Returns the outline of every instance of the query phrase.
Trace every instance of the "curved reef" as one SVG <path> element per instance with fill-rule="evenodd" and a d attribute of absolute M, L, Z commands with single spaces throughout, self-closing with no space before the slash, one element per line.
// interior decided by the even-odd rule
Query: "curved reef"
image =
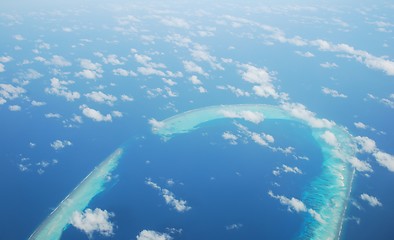
<path fill-rule="evenodd" d="M 281 107 L 261 104 L 252 104 L 250 105 L 242 104 L 240 105 L 223 105 L 201 108 L 176 115 L 160 122 L 153 127 L 153 131 L 167 140 L 179 134 L 186 133 L 195 130 L 203 123 L 214 120 L 231 116 L 235 118 L 243 118 L 245 112 L 258 113 L 262 114 L 265 119 L 276 119 L 300 122 L 310 127 L 312 132 L 313 137 L 321 148 L 323 155 L 322 172 L 309 186 L 303 195 L 303 199 L 307 206 L 313 209 L 321 216 L 324 221 L 320 222 L 316 220 L 311 216 L 305 216 L 305 220 L 298 239 L 340 239 L 341 230 L 351 188 L 354 171 L 347 160 L 355 155 L 355 149 L 352 137 L 345 128 L 332 124 L 326 127 L 322 126 L 317 127 L 313 122 L 322 120 L 311 116 L 307 119 L 296 112 L 290 111 L 285 107 Z M 338 142 L 335 146 L 326 142 L 322 136 L 328 131 L 333 134 Z M 312 122 L 310 118 L 314 118 Z"/>

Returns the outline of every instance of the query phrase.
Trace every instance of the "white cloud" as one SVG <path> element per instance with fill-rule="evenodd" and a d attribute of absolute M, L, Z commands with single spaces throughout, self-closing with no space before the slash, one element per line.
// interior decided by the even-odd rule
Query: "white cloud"
<path fill-rule="evenodd" d="M 103 57 L 103 60 L 105 64 L 118 65 L 123 65 L 124 63 L 125 62 L 121 62 L 118 58 L 117 55 L 113 54 L 108 55 L 107 57 Z"/>
<path fill-rule="evenodd" d="M 140 73 L 147 76 L 148 75 L 154 75 L 161 76 L 163 77 L 167 75 L 162 71 L 149 66 L 150 67 L 139 67 L 138 66 L 137 71 Z"/>
<path fill-rule="evenodd" d="M 336 98 L 347 98 L 347 95 L 340 93 L 336 90 L 324 87 L 322 87 L 322 91 L 324 94 L 329 95 Z"/>
<path fill-rule="evenodd" d="M 304 203 L 301 201 L 293 197 L 290 199 L 284 196 L 276 195 L 274 195 L 272 191 L 269 191 L 268 193 L 271 197 L 279 200 L 281 204 L 287 206 L 289 211 L 302 212 L 306 212 L 307 210 L 307 209 Z"/>
<path fill-rule="evenodd" d="M 308 211 L 308 212 L 311 216 L 312 217 L 317 221 L 320 223 L 324 224 L 325 222 L 319 213 L 318 213 L 313 209 L 309 208 Z"/>
<path fill-rule="evenodd" d="M 356 142 L 356 143 L 362 148 L 358 150 L 361 152 L 372 153 L 377 150 L 376 144 L 375 141 L 367 137 L 357 136 L 353 138 Z"/>
<path fill-rule="evenodd" d="M 81 71 L 77 73 L 76 72 L 76 76 L 81 77 L 83 77 L 87 79 L 92 79 L 101 78 L 102 76 L 101 74 L 95 71 L 87 69 L 85 69 Z"/>
<path fill-rule="evenodd" d="M 43 77 L 43 75 L 37 71 L 33 69 L 28 69 L 27 71 L 22 74 L 21 73 L 21 78 L 25 79 L 26 80 L 32 80 L 37 79 Z"/>
<path fill-rule="evenodd" d="M 201 67 L 195 63 L 191 61 L 183 61 L 183 64 L 186 71 L 192 73 L 197 73 L 206 77 L 209 75 L 204 71 L 202 67 Z"/>
<path fill-rule="evenodd" d="M 210 64 L 210 65 L 213 69 L 220 70 L 224 70 L 224 69 L 217 61 L 216 57 L 212 56 L 209 52 L 206 46 L 201 45 L 199 44 L 195 44 L 193 48 L 189 49 L 193 58 L 197 61 L 204 61 Z"/>
<path fill-rule="evenodd" d="M 243 228 L 243 224 L 237 223 L 239 224 L 232 224 L 225 227 L 227 231 L 228 230 L 236 230 L 241 228 L 242 226 Z"/>
<path fill-rule="evenodd" d="M 0 64 L 0 72 L 4 72 L 5 71 L 5 67 L 1 62 Z"/>
<path fill-rule="evenodd" d="M 32 106 L 33 106 L 37 107 L 46 105 L 46 102 L 41 102 L 33 100 L 34 101 L 31 101 Z"/>
<path fill-rule="evenodd" d="M 88 208 L 83 212 L 75 211 L 72 215 L 70 222 L 73 226 L 87 234 L 90 239 L 95 231 L 102 235 L 107 236 L 111 236 L 115 233 L 113 232 L 114 228 L 114 224 L 109 221 L 109 218 L 115 216 L 114 213 L 108 212 L 99 208 L 92 210 Z"/>
<path fill-rule="evenodd" d="M 291 172 L 289 173 L 302 174 L 302 171 L 297 167 L 293 167 L 293 168 L 288 166 L 284 164 L 283 163 L 282 168 L 283 172 L 287 173 Z"/>
<path fill-rule="evenodd" d="M 61 118 L 62 116 L 60 114 L 56 113 L 49 113 L 45 114 L 45 117 L 48 118 Z"/>
<path fill-rule="evenodd" d="M 93 92 L 85 94 L 85 96 L 95 102 L 102 103 L 104 103 L 110 106 L 112 106 L 117 99 L 115 96 L 108 94 L 106 94 L 100 91 L 99 92 L 93 91 Z"/>
<path fill-rule="evenodd" d="M 91 60 L 87 59 L 81 59 L 80 61 L 80 65 L 82 68 L 91 70 L 95 71 L 102 72 L 101 65 L 102 64 L 97 63 L 93 63 Z"/>
<path fill-rule="evenodd" d="M 394 74 L 394 62 L 389 60 L 384 57 L 377 57 L 367 52 L 362 50 L 358 50 L 351 46 L 346 44 L 335 44 L 328 42 L 324 40 L 319 39 L 310 42 L 311 45 L 316 46 L 322 51 L 326 51 L 344 53 L 349 55 L 350 57 L 355 59 L 369 68 L 380 70 L 384 72 L 388 75 L 393 76 Z"/>
<path fill-rule="evenodd" d="M 222 113 L 224 117 L 231 118 L 240 118 L 253 123 L 257 124 L 263 121 L 264 120 L 264 116 L 262 113 L 250 111 L 233 112 L 231 111 L 224 110 L 220 112 Z"/>
<path fill-rule="evenodd" d="M 179 34 L 173 34 L 171 35 L 167 35 L 165 39 L 167 42 L 171 42 L 180 47 L 189 47 L 189 46 L 192 42 L 192 40 L 190 38 L 183 36 Z"/>
<path fill-rule="evenodd" d="M 14 59 L 10 56 L 0 56 L 0 62 L 2 63 L 6 63 L 11 61 Z"/>
<path fill-rule="evenodd" d="M 327 131 L 324 132 L 321 136 L 324 141 L 328 144 L 334 147 L 337 147 L 338 146 L 338 142 L 336 136 L 331 132 L 327 130 Z"/>
<path fill-rule="evenodd" d="M 79 107 L 82 111 L 83 115 L 84 115 L 89 118 L 93 120 L 94 121 L 100 122 L 102 121 L 107 122 L 111 122 L 112 120 L 112 118 L 110 114 L 103 115 L 97 110 L 90 108 L 89 107 L 85 105 L 82 105 Z"/>
<path fill-rule="evenodd" d="M 58 150 L 62 149 L 68 146 L 72 146 L 72 143 L 70 141 L 66 140 L 55 140 L 54 142 L 49 145 L 53 148 L 53 149 Z"/>
<path fill-rule="evenodd" d="M 76 76 L 80 76 L 88 79 L 92 79 L 101 78 L 104 71 L 103 70 L 101 64 L 97 63 L 93 63 L 91 60 L 87 59 L 81 59 L 80 62 L 80 66 L 84 69 L 76 74 Z"/>
<path fill-rule="evenodd" d="M 64 27 L 63 26 L 62 31 L 67 32 L 72 32 L 73 30 L 73 29 L 68 27 Z"/>
<path fill-rule="evenodd" d="M 128 71 L 124 69 L 120 68 L 118 68 L 113 70 L 114 75 L 123 76 L 123 77 L 132 76 L 134 77 L 138 75 L 136 73 L 132 71 Z"/>
<path fill-rule="evenodd" d="M 166 203 L 167 204 L 173 207 L 176 211 L 181 212 L 185 212 L 191 210 L 191 206 L 187 206 L 187 201 L 177 199 L 173 193 L 167 189 L 163 188 L 162 188 L 155 183 L 150 180 L 152 179 L 147 179 L 146 182 L 146 184 L 157 190 L 159 190 Z"/>
<path fill-rule="evenodd" d="M 51 88 L 46 88 L 45 91 L 46 92 L 53 95 L 62 96 L 66 98 L 68 102 L 69 101 L 73 101 L 80 98 L 80 94 L 79 93 L 75 91 L 74 92 L 67 90 L 69 89 L 65 86 L 75 83 L 72 81 L 60 81 L 60 80 L 56 78 L 53 78 L 49 81 L 51 81 Z"/>
<path fill-rule="evenodd" d="M 9 108 L 10 111 L 21 111 L 21 107 L 18 105 L 10 105 Z"/>
<path fill-rule="evenodd" d="M 20 41 L 25 40 L 23 36 L 19 34 L 17 34 L 13 36 L 15 40 L 16 39 L 18 41 Z"/>
<path fill-rule="evenodd" d="M 163 82 L 169 85 L 169 86 L 173 86 L 177 85 L 177 82 L 173 81 L 172 79 L 162 78 Z"/>
<path fill-rule="evenodd" d="M 305 57 L 309 58 L 314 57 L 314 54 L 308 51 L 308 52 L 295 51 L 295 53 L 303 57 Z"/>
<path fill-rule="evenodd" d="M 392 94 L 388 97 L 391 98 L 391 99 L 386 98 L 380 98 L 371 94 L 367 94 L 368 98 L 370 98 L 370 99 L 378 101 L 378 102 L 383 104 L 393 109 L 394 109 L 394 101 L 390 100 L 392 99 Z"/>
<path fill-rule="evenodd" d="M 114 117 L 119 117 L 117 118 L 123 117 L 123 113 L 119 111 L 112 111 L 111 115 Z"/>
<path fill-rule="evenodd" d="M 189 79 L 192 83 L 194 85 L 202 85 L 203 84 L 199 78 L 198 80 L 198 77 L 194 75 L 189 78 Z"/>
<path fill-rule="evenodd" d="M 222 86 L 220 85 L 221 86 L 216 86 L 217 89 L 222 90 L 229 90 L 237 96 L 235 97 L 240 97 L 244 96 L 246 97 L 250 97 L 250 93 L 239 88 L 237 88 L 231 85 Z"/>
<path fill-rule="evenodd" d="M 274 73 L 270 73 L 267 69 L 263 68 L 258 68 L 254 66 L 248 64 L 244 64 L 239 66 L 243 68 L 243 71 L 241 71 L 242 77 L 244 80 L 253 84 L 258 84 L 252 87 L 256 95 L 265 98 L 272 97 L 276 99 L 283 97 L 277 92 L 275 87 L 272 82 L 275 78 L 274 77 Z"/>
<path fill-rule="evenodd" d="M 150 230 L 142 230 L 138 236 L 136 236 L 136 240 L 172 240 L 173 238 L 169 235 L 165 233 L 161 233 L 156 231 Z"/>
<path fill-rule="evenodd" d="M 257 133 L 252 133 L 251 136 L 252 140 L 256 143 L 262 146 L 268 146 L 268 143 L 264 140 L 262 136 Z"/>
<path fill-rule="evenodd" d="M 380 151 L 377 151 L 373 154 L 377 161 L 381 166 L 386 167 L 389 171 L 394 172 L 394 156 L 384 152 Z"/>
<path fill-rule="evenodd" d="M 308 209 L 303 202 L 293 197 L 290 199 L 284 196 L 279 195 L 275 195 L 272 191 L 269 191 L 268 194 L 271 198 L 278 199 L 282 205 L 284 205 L 288 207 L 288 211 L 292 212 L 294 211 L 298 213 L 301 212 L 306 212 L 310 214 L 315 220 L 321 223 L 325 222 L 320 214 L 313 209 L 310 208 Z"/>
<path fill-rule="evenodd" d="M 16 87 L 10 84 L 0 84 L 0 97 L 2 97 L 5 99 L 13 99 L 17 98 L 22 94 L 26 92 L 26 90 L 20 87 Z"/>
<path fill-rule="evenodd" d="M 350 157 L 352 158 L 348 159 L 349 163 L 358 171 L 363 172 L 373 172 L 371 165 L 369 163 L 362 161 L 355 157 Z"/>
<path fill-rule="evenodd" d="M 362 153 L 369 153 L 373 155 L 378 163 L 380 165 L 387 168 L 389 171 L 394 172 L 394 156 L 390 154 L 384 152 L 378 149 L 376 145 L 375 141 L 367 137 L 355 136 L 357 137 L 353 137 L 354 141 L 356 142 L 359 147 L 358 151 Z"/>
<path fill-rule="evenodd" d="M 153 118 L 149 119 L 148 123 L 151 125 L 153 130 L 155 131 L 165 126 L 165 124 L 164 123 Z"/>
<path fill-rule="evenodd" d="M 126 101 L 130 102 L 134 100 L 133 98 L 126 95 L 121 95 L 121 99 L 122 101 Z"/>
<path fill-rule="evenodd" d="M 366 129 L 368 126 L 365 124 L 361 122 L 355 122 L 354 125 L 356 128 L 362 129 Z"/>
<path fill-rule="evenodd" d="M 368 203 L 370 206 L 374 207 L 378 206 L 382 206 L 382 204 L 376 197 L 369 195 L 365 193 L 364 193 L 360 195 L 360 198 Z"/>
<path fill-rule="evenodd" d="M 50 63 L 56 66 L 60 67 L 64 67 L 71 66 L 71 63 L 64 58 L 64 57 L 57 55 L 53 55 L 50 61 Z"/>
<path fill-rule="evenodd" d="M 222 135 L 223 139 L 227 140 L 231 143 L 229 144 L 236 145 L 237 143 L 237 141 L 238 137 L 230 132 L 224 132 Z"/>
<path fill-rule="evenodd" d="M 200 86 L 196 88 L 200 93 L 207 93 L 208 92 L 207 89 L 201 86 Z"/>
<path fill-rule="evenodd" d="M 7 102 L 4 98 L 0 97 L 0 105 L 2 105 L 6 103 Z"/>
<path fill-rule="evenodd" d="M 190 25 L 183 19 L 175 17 L 166 17 L 161 19 L 161 23 L 162 23 L 168 26 L 173 27 L 188 29 L 190 28 Z"/>
<path fill-rule="evenodd" d="M 320 66 L 324 68 L 336 68 L 339 66 L 335 63 L 325 62 L 326 63 L 321 63 Z"/>
<path fill-rule="evenodd" d="M 83 123 L 82 117 L 78 115 L 75 115 L 74 113 L 73 118 L 71 118 L 71 121 L 78 123 L 81 123 L 79 124 Z"/>
<path fill-rule="evenodd" d="M 312 112 L 307 109 L 304 105 L 297 103 L 284 103 L 280 106 L 285 110 L 288 111 L 291 115 L 302 120 L 306 121 L 311 127 L 318 128 L 330 128 L 335 125 L 335 123 L 324 118 L 323 119 L 317 118 L 315 117 L 315 113 Z"/>

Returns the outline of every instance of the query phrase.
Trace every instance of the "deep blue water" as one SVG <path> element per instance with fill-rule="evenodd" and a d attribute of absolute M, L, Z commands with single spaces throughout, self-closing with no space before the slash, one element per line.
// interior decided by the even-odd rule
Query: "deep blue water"
<path fill-rule="evenodd" d="M 116 213 L 114 220 L 117 226 L 115 239 L 123 239 L 135 236 L 143 229 L 152 229 L 157 231 L 166 232 L 166 228 L 184 229 L 181 234 L 176 234 L 177 239 L 228 239 L 265 238 L 288 239 L 297 235 L 302 223 L 303 215 L 291 213 L 277 201 L 267 195 L 269 189 L 277 193 L 300 198 L 304 188 L 319 171 L 321 155 L 318 148 L 306 128 L 282 121 L 269 121 L 258 127 L 248 124 L 252 129 L 257 127 L 261 131 L 272 131 L 276 133 L 278 146 L 290 144 L 310 157 L 309 161 L 293 159 L 282 154 L 273 152 L 254 143 L 231 145 L 221 138 L 222 132 L 235 129 L 229 120 L 215 121 L 192 133 L 177 136 L 167 142 L 162 142 L 157 136 L 147 135 L 145 139 L 136 140 L 121 161 L 118 171 L 119 181 L 115 186 L 93 200 L 90 208 L 100 207 Z M 186 200 L 192 208 L 190 211 L 179 213 L 166 204 L 158 192 L 144 183 L 148 176 L 160 186 L 173 192 L 177 198 Z M 297 164 L 306 174 L 302 176 L 292 176 L 284 174 L 276 179 L 272 174 L 272 170 L 283 164 L 293 166 Z M 84 235 L 71 227 L 64 234 L 64 239 L 85 239 Z M 227 225 L 242 224 L 241 228 L 234 230 L 226 230 Z M 175 184 L 169 187 L 166 183 L 168 179 L 173 179 Z M 280 189 L 274 185 L 273 180 L 281 185 Z M 302 141 L 296 140 L 296 136 L 302 136 Z M 283 226 L 288 230 L 283 232 Z"/>

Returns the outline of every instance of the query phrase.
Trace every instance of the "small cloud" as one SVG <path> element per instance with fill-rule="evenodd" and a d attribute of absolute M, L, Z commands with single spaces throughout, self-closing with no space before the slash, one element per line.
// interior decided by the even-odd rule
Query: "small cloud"
<path fill-rule="evenodd" d="M 11 99 L 9 100 L 15 99 L 19 97 L 24 93 L 27 91 L 24 88 L 20 87 L 16 87 L 10 84 L 0 84 L 0 97 L 4 98 L 5 99 Z"/>
<path fill-rule="evenodd" d="M 170 86 L 178 85 L 176 84 L 178 83 L 172 80 L 172 79 L 162 78 L 163 82 L 169 85 Z"/>
<path fill-rule="evenodd" d="M 51 63 L 52 64 L 56 66 L 63 67 L 71 66 L 71 63 L 68 61 L 63 57 L 58 55 L 54 55 L 54 57 L 53 55 L 50 61 Z"/>
<path fill-rule="evenodd" d="M 307 122 L 311 127 L 318 128 L 330 128 L 335 125 L 335 122 L 324 119 L 316 118 L 315 113 L 312 112 L 307 109 L 304 105 L 297 103 L 282 103 L 282 108 L 287 111 L 293 116 L 297 118 L 301 119 Z"/>
<path fill-rule="evenodd" d="M 68 100 L 66 101 L 73 101 L 80 98 L 80 94 L 79 93 L 75 91 L 73 92 L 67 89 L 69 88 L 66 86 L 75 83 L 72 81 L 62 81 L 56 78 L 53 78 L 49 81 L 51 81 L 51 87 L 49 88 L 45 88 L 45 92 L 49 93 L 50 94 L 64 97 Z"/>
<path fill-rule="evenodd" d="M 321 63 L 320 66 L 324 68 L 336 68 L 339 66 L 335 63 L 325 62 L 326 63 Z"/>
<path fill-rule="evenodd" d="M 288 166 L 284 164 L 282 166 L 282 171 L 286 173 L 289 173 L 302 174 L 302 171 L 297 167 L 293 167 L 293 168 Z"/>
<path fill-rule="evenodd" d="M 258 124 L 264 120 L 264 116 L 263 114 L 258 112 L 248 111 L 235 112 L 231 111 L 224 110 L 220 112 L 222 113 L 224 117 L 231 118 L 240 118 L 253 123 Z"/>
<path fill-rule="evenodd" d="M 376 197 L 369 195 L 365 193 L 364 193 L 360 195 L 360 198 L 365 201 L 371 206 L 373 207 L 380 206 L 381 208 L 382 204 Z"/>
<path fill-rule="evenodd" d="M 200 86 L 196 88 L 200 93 L 207 93 L 208 92 L 207 89 L 201 86 Z"/>
<path fill-rule="evenodd" d="M 180 28 L 189 29 L 190 27 L 190 25 L 183 19 L 175 17 L 166 17 L 161 19 L 161 23 L 162 23 L 167 26 Z"/>
<path fill-rule="evenodd" d="M 114 117 L 119 117 L 117 118 L 123 117 L 123 116 L 122 112 L 118 111 L 112 111 L 111 115 Z"/>
<path fill-rule="evenodd" d="M 103 57 L 103 60 L 105 64 L 118 65 L 123 65 L 124 63 L 125 62 L 121 62 L 118 58 L 118 56 L 114 54 L 111 54 L 106 57 Z"/>
<path fill-rule="evenodd" d="M 329 95 L 336 98 L 347 98 L 347 95 L 340 93 L 336 90 L 330 89 L 331 88 L 322 87 L 322 92 L 327 95 Z"/>
<path fill-rule="evenodd" d="M 25 40 L 23 36 L 19 34 L 15 35 L 14 34 L 13 38 L 18 41 L 22 41 Z"/>
<path fill-rule="evenodd" d="M 70 141 L 66 140 L 55 140 L 54 142 L 49 145 L 55 150 L 59 150 L 64 148 L 68 146 L 72 146 L 72 143 Z"/>
<path fill-rule="evenodd" d="M 45 114 L 45 117 L 48 118 L 61 118 L 62 116 L 60 114 L 56 113 L 49 113 Z"/>
<path fill-rule="evenodd" d="M 68 27 L 64 27 L 63 26 L 62 31 L 67 32 L 72 32 L 73 31 L 72 28 Z"/>
<path fill-rule="evenodd" d="M 197 76 L 194 75 L 189 78 L 189 79 L 192 83 L 194 85 L 202 85 L 201 79 L 200 81 Z"/>
<path fill-rule="evenodd" d="M 153 182 L 152 181 L 151 179 L 147 179 L 146 182 L 147 185 L 159 191 L 167 204 L 171 206 L 178 212 L 185 212 L 191 210 L 191 207 L 187 205 L 187 201 L 180 199 L 180 200 L 175 197 L 174 193 L 173 193 L 167 189 L 163 188 L 162 188 L 157 184 Z"/>
<path fill-rule="evenodd" d="M 93 91 L 93 92 L 85 94 L 86 97 L 95 102 L 102 103 L 104 103 L 110 106 L 112 106 L 117 99 L 115 96 L 108 94 L 106 94 L 100 91 L 99 92 Z"/>
<path fill-rule="evenodd" d="M 229 132 L 224 132 L 222 135 L 223 139 L 227 140 L 231 143 L 229 144 L 236 145 L 237 143 L 237 139 L 239 138 L 235 135 Z"/>
<path fill-rule="evenodd" d="M 151 125 L 153 130 L 157 130 L 165 126 L 165 124 L 164 123 L 153 118 L 152 118 L 148 120 L 148 123 Z"/>
<path fill-rule="evenodd" d="M 299 55 L 300 56 L 308 58 L 314 57 L 314 54 L 308 51 L 308 52 L 295 51 L 295 53 Z"/>
<path fill-rule="evenodd" d="M 365 124 L 361 122 L 355 122 L 354 125 L 356 128 L 362 129 L 366 129 L 368 126 Z"/>
<path fill-rule="evenodd" d="M 331 132 L 327 130 L 327 131 L 324 132 L 321 136 L 324 141 L 328 144 L 334 147 L 337 147 L 338 146 L 338 142 L 336 136 Z"/>
<path fill-rule="evenodd" d="M 165 233 L 161 233 L 156 231 L 150 230 L 142 230 L 139 235 L 136 236 L 136 240 L 172 240 L 173 238 L 169 235 Z"/>
<path fill-rule="evenodd" d="M 84 69 L 81 71 L 76 73 L 76 76 L 83 77 L 88 79 L 92 79 L 101 78 L 104 71 L 103 70 L 101 64 L 97 63 L 93 63 L 91 60 L 87 59 L 81 59 L 80 62 L 80 66 Z"/>
<path fill-rule="evenodd" d="M 94 232 L 98 232 L 100 234 L 104 236 L 111 236 L 115 233 L 113 232 L 114 228 L 114 224 L 108 220 L 112 217 L 116 215 L 115 214 L 99 208 L 93 210 L 88 208 L 83 212 L 74 211 L 70 220 L 71 225 L 78 229 L 82 231 L 86 234 L 91 238 Z"/>
<path fill-rule="evenodd" d="M 304 203 L 298 199 L 297 199 L 293 197 L 291 199 L 284 196 L 279 195 L 275 195 L 272 191 L 269 191 L 268 194 L 271 198 L 278 199 L 282 205 L 284 205 L 288 207 L 288 211 L 292 212 L 294 211 L 298 213 L 301 212 L 306 212 L 310 214 L 312 218 L 321 223 L 325 222 L 320 214 L 313 209 L 311 208 L 308 209 Z"/>
<path fill-rule="evenodd" d="M 33 106 L 37 107 L 46 105 L 46 103 L 45 102 L 41 102 L 33 100 L 34 101 L 31 101 L 32 106 Z"/>
<path fill-rule="evenodd" d="M 225 227 L 227 231 L 228 230 L 236 230 L 241 228 L 242 226 L 243 228 L 243 224 L 239 223 L 235 224 L 228 225 Z"/>
<path fill-rule="evenodd" d="M 126 95 L 121 95 L 121 99 L 122 101 L 126 101 L 130 102 L 134 100 L 133 98 Z"/>
<path fill-rule="evenodd" d="M 21 111 L 21 107 L 18 105 L 11 105 L 10 107 L 9 105 L 9 110 L 12 111 Z"/>
<path fill-rule="evenodd" d="M 185 67 L 186 72 L 195 73 L 197 73 L 206 77 L 209 75 L 204 71 L 202 67 L 201 67 L 195 63 L 191 61 L 183 61 L 184 69 Z"/>
<path fill-rule="evenodd" d="M 10 56 L 0 56 L 0 62 L 2 63 L 6 63 L 11 61 L 14 59 Z"/>
<path fill-rule="evenodd" d="M 128 71 L 124 69 L 120 68 L 115 69 L 113 71 L 114 75 L 126 77 L 130 76 L 134 77 L 138 75 L 136 73 L 132 71 Z"/>
<path fill-rule="evenodd" d="M 90 108 L 89 107 L 85 105 L 82 105 L 79 107 L 82 111 L 83 115 L 84 115 L 89 118 L 93 120 L 93 121 L 100 122 L 104 121 L 105 122 L 111 122 L 112 120 L 112 118 L 110 114 L 103 115 L 97 110 Z"/>

